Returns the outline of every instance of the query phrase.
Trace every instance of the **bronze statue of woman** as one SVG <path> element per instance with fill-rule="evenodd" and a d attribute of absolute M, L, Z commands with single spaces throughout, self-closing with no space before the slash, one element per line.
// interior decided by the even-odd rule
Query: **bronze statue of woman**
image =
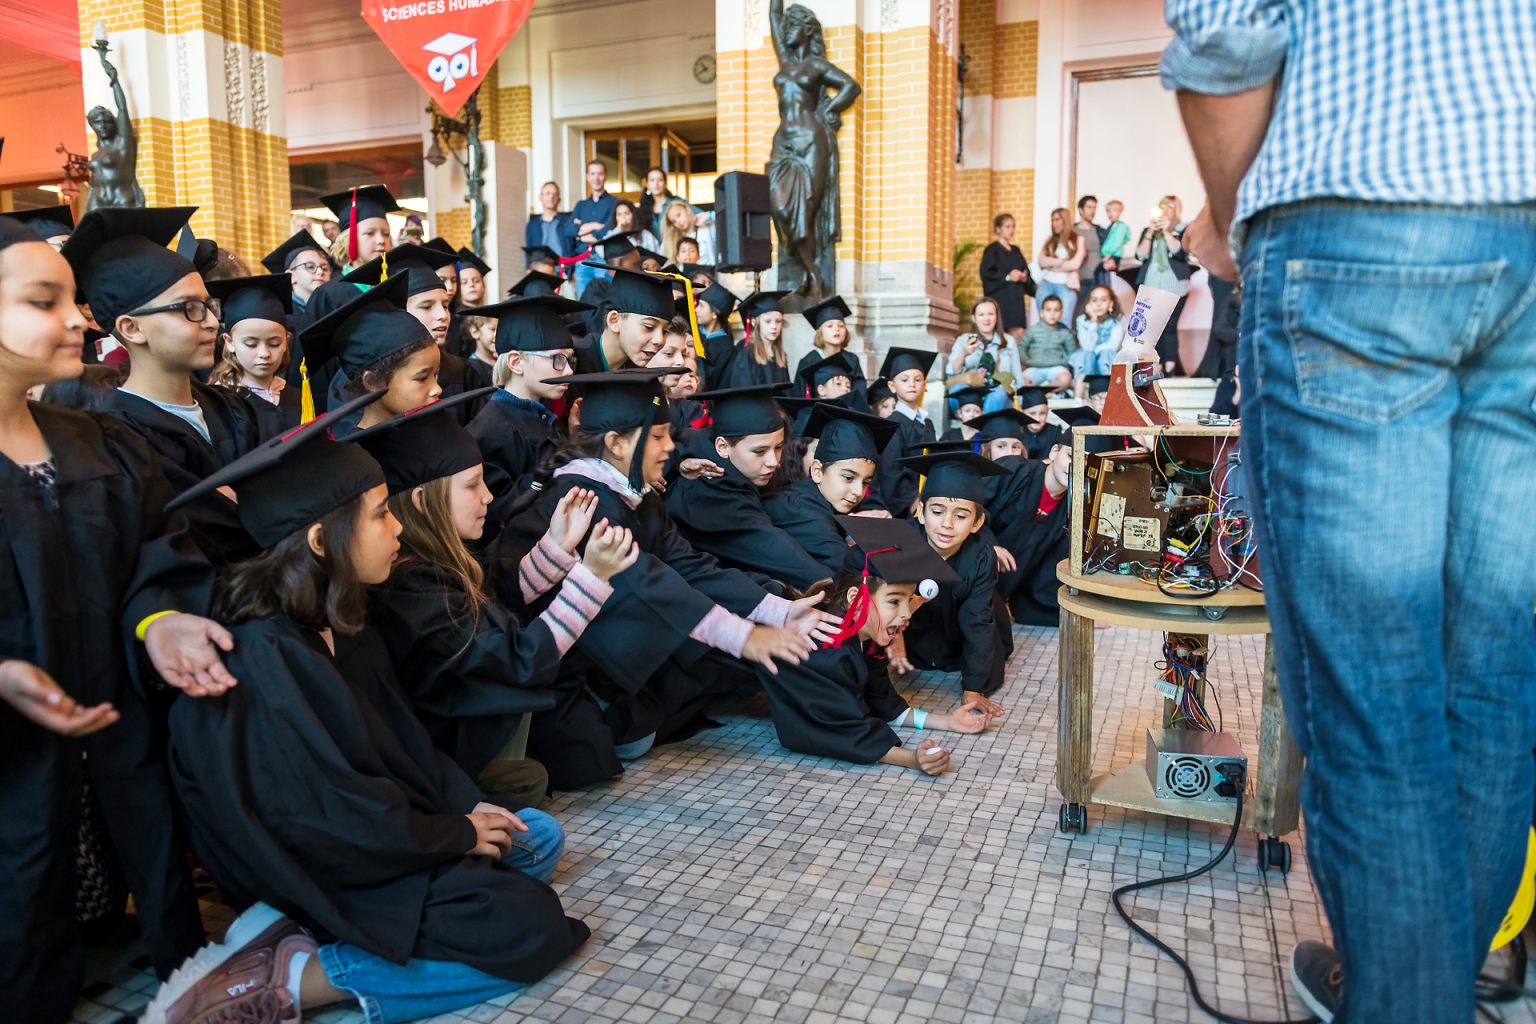
<path fill-rule="evenodd" d="M 821 298 L 833 287 L 832 266 L 840 230 L 837 133 L 841 125 L 841 113 L 853 104 L 862 90 L 851 76 L 828 61 L 822 28 L 814 13 L 798 2 L 785 11 L 783 0 L 771 0 L 769 22 L 780 69 L 773 79 L 779 102 L 780 124 L 774 136 L 768 169 L 774 218 L 782 244 L 778 286 L 811 298 Z"/>
<path fill-rule="evenodd" d="M 118 70 L 107 59 L 107 41 L 98 28 L 98 36 L 94 44 L 111 88 L 117 110 L 116 114 L 99 105 L 87 113 L 87 120 L 97 139 L 98 147 L 90 159 L 92 175 L 86 210 L 145 206 L 145 197 L 136 177 L 137 143 L 124 92 L 119 80 Z"/>

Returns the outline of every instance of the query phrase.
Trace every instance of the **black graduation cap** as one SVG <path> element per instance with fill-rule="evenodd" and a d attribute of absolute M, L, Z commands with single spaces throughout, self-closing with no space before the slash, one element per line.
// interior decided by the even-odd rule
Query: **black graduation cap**
<path fill-rule="evenodd" d="M 961 408 L 969 404 L 983 406 L 990 390 L 984 387 L 966 386 L 950 391 L 947 397 L 956 403 L 956 409 Z"/>
<path fill-rule="evenodd" d="M 606 301 L 617 311 L 670 320 L 673 314 L 673 298 L 670 280 L 660 276 L 588 261 L 587 265 L 596 269 L 609 270 L 613 273 Z"/>
<path fill-rule="evenodd" d="M 900 464 L 913 469 L 924 476 L 921 498 L 925 501 L 933 497 L 939 497 L 971 501 L 983 505 L 986 491 L 985 477 L 1007 475 L 1008 469 L 972 451 L 949 451 L 900 458 Z"/>
<path fill-rule="evenodd" d="M 197 207 L 173 207 L 169 208 L 111 208 L 94 210 L 83 217 L 61 251 L 74 270 L 75 277 L 97 322 L 109 330 L 119 317 L 143 306 L 196 269 L 189 260 L 166 248 Z"/>
<path fill-rule="evenodd" d="M 739 303 L 738 297 L 717 282 L 711 284 L 696 294 L 696 298 L 705 301 L 716 313 L 722 322 L 726 320 Z"/>
<path fill-rule="evenodd" d="M 14 220 L 29 225 L 44 241 L 62 235 L 70 235 L 76 223 L 71 206 L 61 205 L 40 207 L 34 209 L 4 213 L 0 217 Z"/>
<path fill-rule="evenodd" d="M 880 375 L 889 381 L 902 373 L 915 369 L 927 375 L 937 357 L 937 352 L 912 348 L 894 347 L 888 350 L 880 370 Z"/>
<path fill-rule="evenodd" d="M 1052 410 L 1058 417 L 1070 426 L 1096 425 L 1100 419 L 1099 413 L 1095 412 L 1090 406 L 1079 406 L 1060 408 Z"/>
<path fill-rule="evenodd" d="M 390 495 L 397 494 L 481 464 L 483 459 L 478 443 L 457 420 L 442 414 L 466 402 L 482 398 L 496 390 L 492 387 L 483 387 L 434 402 L 348 436 L 345 441 L 361 445 L 382 467 Z"/>
<path fill-rule="evenodd" d="M 790 433 L 791 437 L 804 435 L 812 410 L 817 406 L 825 404 L 835 404 L 822 399 L 779 395 L 773 400 L 790 419 Z"/>
<path fill-rule="evenodd" d="M 0 216 L 0 251 L 14 244 L 33 242 L 45 241 L 30 225 L 22 221 L 4 216 Z"/>
<path fill-rule="evenodd" d="M 825 323 L 832 320 L 841 320 L 846 321 L 851 314 L 851 310 L 840 296 L 835 295 L 817 304 L 806 308 L 802 311 L 802 315 L 809 321 L 813 329 L 818 329 Z"/>
<path fill-rule="evenodd" d="M 1042 388 L 1029 386 L 1019 389 L 1015 395 L 1016 405 L 1021 409 L 1027 409 L 1048 404 L 1048 395 Z"/>
<path fill-rule="evenodd" d="M 433 249 L 451 256 L 457 259 L 458 250 L 449 242 L 441 236 L 434 236 L 436 237 L 418 244 L 424 247 Z"/>
<path fill-rule="evenodd" d="M 348 377 L 355 381 L 365 369 L 393 353 L 432 338 L 430 331 L 402 307 L 408 296 L 406 275 L 395 275 L 384 283 L 359 294 L 312 324 L 301 333 L 300 339 L 307 361 L 318 368 L 331 358 L 338 358 Z"/>
<path fill-rule="evenodd" d="M 955 583 L 961 580 L 957 572 L 934 551 L 925 538 L 907 520 L 841 515 L 836 517 L 838 523 L 866 556 L 870 574 L 887 583 L 896 584 L 919 584 L 927 579 L 938 583 Z"/>
<path fill-rule="evenodd" d="M 635 247 L 626 235 L 617 233 L 589 244 L 595 254 L 599 252 L 604 259 L 613 260 L 636 251 Z"/>
<path fill-rule="evenodd" d="M 387 273 L 391 275 L 404 268 L 414 266 L 433 271 L 456 264 L 457 254 L 420 244 L 408 244 L 399 246 L 364 262 L 343 276 L 343 280 L 369 285 L 379 283 Z"/>
<path fill-rule="evenodd" d="M 976 440 L 987 441 L 1003 439 L 1027 440 L 1030 433 L 1029 427 L 1034 421 L 1023 413 L 1013 407 L 1006 407 L 971 420 L 970 426 L 977 428 Z"/>
<path fill-rule="evenodd" d="M 328 247 L 316 241 L 308 231 L 300 230 L 261 259 L 263 266 L 274 274 L 282 273 L 288 270 L 299 255 L 307 251 L 314 251 L 323 259 L 327 258 Z"/>
<path fill-rule="evenodd" d="M 508 291 L 509 296 L 522 297 L 527 293 L 530 286 L 536 283 L 545 286 L 552 292 L 558 291 L 562 284 L 562 279 L 558 276 L 535 270 L 529 270 Z"/>
<path fill-rule="evenodd" d="M 695 277 L 701 274 L 707 274 L 713 282 L 716 275 L 716 270 L 715 265 L 687 263 L 680 265 L 680 269 L 683 274 L 691 280 Z"/>
<path fill-rule="evenodd" d="M 869 403 L 872 409 L 882 401 L 888 398 L 895 398 L 890 388 L 889 382 L 883 375 L 868 384 L 867 392 Z"/>
<path fill-rule="evenodd" d="M 530 265 L 536 262 L 549 262 L 558 265 L 559 255 L 552 249 L 543 245 L 530 245 L 522 247 L 525 258 L 525 265 Z"/>
<path fill-rule="evenodd" d="M 492 272 L 492 267 L 467 247 L 462 247 L 457 250 L 457 258 L 461 268 L 465 266 L 471 267 L 478 271 L 482 276 L 488 275 Z"/>
<path fill-rule="evenodd" d="M 216 280 L 207 283 L 209 294 L 222 302 L 222 326 L 226 332 L 244 320 L 260 319 L 286 326 L 286 317 L 293 312 L 291 276 L 286 273 Z"/>
<path fill-rule="evenodd" d="M 789 385 L 780 383 L 731 388 L 696 393 L 692 398 L 708 402 L 710 414 L 712 418 L 711 435 L 717 437 L 731 437 L 770 433 L 782 429 L 785 423 L 773 396 Z"/>
<path fill-rule="evenodd" d="M 782 291 L 757 291 L 740 301 L 739 306 L 740 314 L 744 320 L 756 318 L 767 312 L 783 312 L 779 300 L 791 293 Z"/>
<path fill-rule="evenodd" d="M 404 211 L 385 185 L 367 185 L 321 196 L 319 201 L 336 214 L 341 229 L 346 232 L 352 225 L 354 198 L 358 224 L 367 219 L 385 218 L 388 213 Z"/>
<path fill-rule="evenodd" d="M 844 353 L 840 352 L 830 356 L 824 357 L 806 366 L 797 376 L 808 395 L 814 396 L 816 387 L 822 385 L 839 376 L 848 378 L 851 383 L 857 368 L 854 358 Z"/>
<path fill-rule="evenodd" d="M 1094 374 L 1083 377 L 1087 385 L 1087 394 L 1091 396 L 1106 393 L 1110 386 L 1110 374 Z"/>
<path fill-rule="evenodd" d="M 589 311 L 593 306 L 554 294 L 509 300 L 485 306 L 461 309 L 461 314 L 495 318 L 497 322 L 495 348 L 498 355 L 513 351 L 537 352 L 572 348 L 571 337 L 564 318 L 567 314 Z"/>
<path fill-rule="evenodd" d="M 968 440 L 962 439 L 951 439 L 948 440 L 923 441 L 917 444 L 907 446 L 903 450 L 904 455 L 911 456 L 950 452 L 975 451 L 978 443 L 977 439 Z"/>
<path fill-rule="evenodd" d="M 653 250 L 640 246 L 635 246 L 635 251 L 639 253 L 643 262 L 655 261 L 659 269 L 664 267 L 668 264 L 665 256 Z"/>
<path fill-rule="evenodd" d="M 222 486 L 232 487 L 238 498 L 237 513 L 247 532 L 263 547 L 270 547 L 387 480 L 384 473 L 373 457 L 360 447 L 331 440 L 330 427 L 385 395 L 382 389 L 344 403 L 291 432 L 272 438 L 183 492 L 166 506 L 169 511 L 212 493 Z"/>
<path fill-rule="evenodd" d="M 816 459 L 824 465 L 851 459 L 861 459 L 878 462 L 881 454 L 899 429 L 896 423 L 873 415 L 854 411 L 836 403 L 818 402 L 812 405 L 808 421 L 801 432 L 803 436 L 817 438 Z"/>
<path fill-rule="evenodd" d="M 627 368 L 619 370 L 543 379 L 545 384 L 568 384 L 571 388 L 570 400 L 581 399 L 580 426 L 583 432 L 604 433 L 611 431 L 626 434 L 638 428 L 670 423 L 669 404 L 659 379 L 677 372 L 674 368 Z M 638 444 L 627 476 L 631 488 L 638 493 L 646 486 L 641 473 L 645 444 Z"/>

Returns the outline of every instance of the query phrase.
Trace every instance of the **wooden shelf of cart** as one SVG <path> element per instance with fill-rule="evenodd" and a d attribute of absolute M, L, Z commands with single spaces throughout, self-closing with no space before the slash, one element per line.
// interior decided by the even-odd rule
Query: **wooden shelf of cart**
<path fill-rule="evenodd" d="M 1058 567 L 1060 612 L 1059 702 L 1057 784 L 1064 801 L 1060 817 L 1064 831 L 1087 831 L 1087 805 L 1097 804 L 1218 823 L 1231 822 L 1232 804 L 1157 798 L 1143 763 L 1137 762 L 1094 778 L 1092 774 L 1094 643 L 1095 623 L 1101 621 L 1159 632 L 1177 632 L 1196 636 L 1266 634 L 1258 748 L 1247 747 L 1250 769 L 1244 824 L 1266 837 L 1261 844 L 1261 865 L 1289 869 L 1289 847 L 1277 837 L 1295 831 L 1299 817 L 1299 784 L 1302 759 L 1285 725 L 1261 594 L 1240 588 L 1200 601 L 1179 601 L 1133 579 L 1105 574 L 1079 576 L 1065 559 Z M 1201 603 L 1227 600 L 1221 619 L 1209 620 Z"/>

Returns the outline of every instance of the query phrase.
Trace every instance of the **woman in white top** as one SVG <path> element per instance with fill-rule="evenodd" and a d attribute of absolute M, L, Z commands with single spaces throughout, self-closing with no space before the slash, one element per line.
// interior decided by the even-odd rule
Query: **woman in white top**
<path fill-rule="evenodd" d="M 1042 271 L 1036 294 L 1037 307 L 1050 295 L 1055 295 L 1061 300 L 1063 308 L 1062 322 L 1071 324 L 1080 283 L 1078 271 L 1086 256 L 1081 237 L 1076 233 L 1070 212 L 1065 208 L 1056 208 L 1050 215 L 1051 234 L 1041 246 L 1038 257 Z"/>
<path fill-rule="evenodd" d="M 683 238 L 693 237 L 698 243 L 700 264 L 713 266 L 716 262 L 716 250 L 712 216 L 695 210 L 684 200 L 678 199 L 667 203 L 662 218 L 662 253 L 671 261 L 676 262 L 678 244 Z"/>
<path fill-rule="evenodd" d="M 989 413 L 1003 408 L 1010 403 L 1013 391 L 1019 386 L 1021 367 L 1017 341 L 1001 327 L 998 303 L 992 298 L 981 298 L 971 309 L 971 320 L 975 331 L 957 336 L 946 364 L 946 392 L 951 395 L 970 387 L 986 389 L 983 411 Z"/>

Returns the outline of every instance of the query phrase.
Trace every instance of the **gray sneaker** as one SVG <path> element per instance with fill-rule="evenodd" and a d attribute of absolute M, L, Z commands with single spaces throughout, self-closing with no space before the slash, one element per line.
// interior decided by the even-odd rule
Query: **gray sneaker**
<path fill-rule="evenodd" d="M 1306 1007 L 1325 1024 L 1331 1024 L 1342 1005 L 1343 972 L 1338 955 L 1328 944 L 1314 941 L 1305 941 L 1298 944 L 1293 951 L 1291 965 L 1293 987 Z"/>

